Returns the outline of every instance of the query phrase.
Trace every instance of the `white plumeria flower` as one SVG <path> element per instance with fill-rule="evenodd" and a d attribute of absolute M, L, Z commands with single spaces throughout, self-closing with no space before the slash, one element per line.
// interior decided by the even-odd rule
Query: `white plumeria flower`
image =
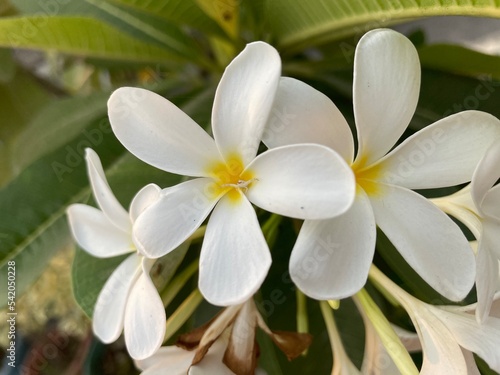
<path fill-rule="evenodd" d="M 326 220 L 305 220 L 290 259 L 290 271 L 292 279 L 305 294 L 318 299 L 339 299 L 355 294 L 365 283 L 375 249 L 376 225 L 384 232 L 408 263 L 436 290 L 451 300 L 462 300 L 473 286 L 475 270 L 473 252 L 459 227 L 439 209 L 425 198 L 409 189 L 425 189 L 456 185 L 470 180 L 475 166 L 488 146 L 500 137 L 500 122 L 491 115 L 476 111 L 469 111 L 447 117 L 425 128 L 407 139 L 391 151 L 411 120 L 417 104 L 420 82 L 420 66 L 416 50 L 407 38 L 392 30 L 381 29 L 371 31 L 362 37 L 356 48 L 354 67 L 353 100 L 359 150 L 355 159 L 353 138 L 347 122 L 333 103 L 324 95 L 302 82 L 289 78 L 281 78 L 273 109 L 284 122 L 271 116 L 262 140 L 269 148 L 304 142 L 317 142 L 332 148 L 341 154 L 356 174 L 357 189 L 354 204 L 345 214 Z"/>
<path fill-rule="evenodd" d="M 137 217 L 150 205 L 159 198 L 160 188 L 153 184 L 147 185 L 135 196 L 130 206 L 130 214 L 123 208 L 113 194 L 108 184 L 99 158 L 93 150 L 87 148 L 86 157 L 89 177 L 95 199 L 102 210 L 83 204 L 72 204 L 67 211 L 71 231 L 78 245 L 95 257 L 106 258 L 131 253 L 115 270 L 105 284 L 97 299 L 93 315 L 93 331 L 98 338 L 105 343 L 110 343 L 116 340 L 123 330 L 128 351 L 133 359 L 141 359 L 151 356 L 161 345 L 166 331 L 166 318 L 164 306 L 148 273 L 155 262 L 137 253 L 137 248 L 132 229 Z"/>
<path fill-rule="evenodd" d="M 230 305 L 244 302 L 258 289 L 266 276 L 271 263 L 269 251 L 251 203 L 268 211 L 295 218 L 322 219 L 346 212 L 354 199 L 355 187 L 353 173 L 341 157 L 326 146 L 307 144 L 279 147 L 256 156 L 262 134 L 278 85 L 281 67 L 279 55 L 273 47 L 261 42 L 248 44 L 226 69 L 217 89 L 212 114 L 212 128 L 215 140 L 171 102 L 154 93 L 136 88 L 121 88 L 113 93 L 108 103 L 110 121 L 115 135 L 130 152 L 147 163 L 169 172 L 198 177 L 171 188 L 136 221 L 134 229 L 140 250 L 150 257 L 157 258 L 173 250 L 198 228 L 212 210 L 201 251 L 199 275 L 199 289 L 209 302 L 216 305 Z"/>
<path fill-rule="evenodd" d="M 475 375 L 479 373 L 471 352 L 477 353 L 494 371 L 500 372 L 500 319 L 493 317 L 489 317 L 480 325 L 473 314 L 477 304 L 466 306 L 436 306 L 425 303 L 407 293 L 379 271 L 375 270 L 371 275 L 375 275 L 378 281 L 406 310 L 415 327 L 422 346 L 423 356 L 423 362 L 420 374 L 425 375 L 454 375 L 458 374 Z"/>
<path fill-rule="evenodd" d="M 462 221 L 471 231 L 478 240 L 476 256 L 476 285 L 478 304 L 476 314 L 478 321 L 484 321 L 489 313 L 494 294 L 498 290 L 500 251 L 500 185 L 493 186 L 500 177 L 500 139 L 486 151 L 484 156 L 478 164 L 473 176 L 471 184 L 451 196 L 434 199 L 433 202 L 444 211 Z"/>

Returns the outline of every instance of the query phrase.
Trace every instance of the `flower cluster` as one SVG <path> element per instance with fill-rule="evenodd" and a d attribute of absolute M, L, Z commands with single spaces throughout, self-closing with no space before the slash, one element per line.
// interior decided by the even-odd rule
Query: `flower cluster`
<path fill-rule="evenodd" d="M 397 299 L 413 321 L 424 352 L 423 373 L 464 373 L 465 362 L 452 365 L 461 346 L 482 356 L 491 367 L 500 371 L 500 357 L 494 350 L 499 345 L 500 320 L 488 316 L 499 282 L 500 238 L 500 189 L 495 184 L 500 175 L 500 121 L 487 113 L 472 110 L 454 114 L 428 126 L 397 144 L 416 110 L 420 86 L 420 69 L 417 51 L 407 38 L 391 30 L 381 29 L 368 32 L 357 44 L 354 65 L 353 99 L 357 148 L 347 121 L 329 98 L 301 81 L 282 76 L 279 52 L 264 42 L 252 42 L 227 66 L 216 91 L 211 120 L 212 136 L 168 100 L 150 91 L 129 87 L 117 89 L 108 101 L 108 112 L 113 132 L 126 149 L 143 161 L 162 170 L 191 178 L 165 189 L 150 183 L 136 194 L 128 212 L 119 204 L 108 185 L 97 153 L 87 149 L 88 174 L 99 209 L 80 204 L 69 206 L 68 217 L 74 238 L 81 247 L 97 258 L 131 253 L 108 279 L 96 303 L 93 320 L 95 334 L 104 342 L 116 341 L 123 330 L 127 349 L 145 375 L 168 373 L 254 374 L 257 368 L 256 327 L 263 329 L 290 360 L 306 350 L 312 338 L 306 334 L 270 331 L 252 300 L 266 278 L 272 259 L 255 210 L 261 210 L 304 221 L 290 256 L 289 270 L 293 282 L 305 295 L 320 300 L 337 300 L 358 294 L 370 276 L 383 291 Z M 165 308 L 149 274 L 154 263 L 190 239 L 206 220 L 199 262 L 199 290 L 208 303 L 226 307 L 206 325 L 180 337 L 176 346 L 161 348 L 167 326 Z M 477 323 L 464 309 L 426 305 L 398 287 L 372 266 L 378 226 L 409 264 L 435 290 L 451 301 L 462 301 L 476 284 L 478 294 Z M 365 322 L 368 340 L 363 373 L 376 373 L 369 369 L 373 356 L 384 348 L 384 339 L 362 303 L 357 303 Z M 347 361 L 333 322 L 325 313 L 335 356 L 334 372 L 360 372 Z M 449 197 L 428 199 L 414 190 L 457 186 L 472 181 L 469 186 Z M 452 215 L 469 226 L 479 243 L 476 253 L 461 229 L 447 214 Z M 273 113 L 290 113 L 283 122 L 276 118 Z M 403 361 L 395 360 L 392 368 L 401 370 Z M 306 265 L 313 259 L 314 271 Z M 261 142 L 268 148 L 261 153 Z"/>

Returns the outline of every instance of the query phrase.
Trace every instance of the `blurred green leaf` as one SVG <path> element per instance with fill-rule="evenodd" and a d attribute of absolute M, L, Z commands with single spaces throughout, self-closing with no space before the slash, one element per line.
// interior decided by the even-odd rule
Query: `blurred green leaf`
<path fill-rule="evenodd" d="M 457 45 L 435 44 L 422 47 L 418 49 L 421 63 L 424 67 L 467 76 L 475 76 L 488 74 L 492 79 L 500 79 L 500 56 L 490 55 L 482 53 Z"/>
<path fill-rule="evenodd" d="M 12 51 L 8 50 L 0 50 L 0 84 L 6 83 L 12 80 L 16 71 L 16 65 L 14 60 L 12 56 Z"/>
<path fill-rule="evenodd" d="M 93 135 L 83 130 L 91 122 L 97 118 L 102 118 L 106 113 L 106 103 L 109 93 L 103 93 L 85 97 L 80 97 L 66 98 L 51 102 L 41 110 L 19 135 L 13 143 L 11 150 L 13 167 L 14 171 L 20 171 L 31 163 L 49 152 L 54 150 L 65 144 L 84 131 L 88 138 L 97 142 L 103 137 L 95 131 Z M 108 126 L 106 123 L 102 126 Z"/>
<path fill-rule="evenodd" d="M 167 60 L 178 60 L 179 56 L 151 44 L 145 43 L 129 36 L 102 22 L 91 18 L 77 17 L 40 17 L 16 17 L 0 19 L 0 47 L 33 49 L 42 50 L 54 50 L 63 53 L 87 57 L 138 62 L 161 62 Z"/>
<path fill-rule="evenodd" d="M 355 45 L 357 40 L 367 31 L 374 28 L 385 27 L 411 18 L 444 15 L 470 15 L 490 17 L 500 17 L 500 4 L 489 0 L 459 1 L 426 0 L 417 2 L 408 0 L 399 1 L 357 0 L 338 0 L 334 1 L 320 0 L 311 0 L 306 2 L 299 0 L 277 0 L 267 1 L 262 14 L 282 50 L 297 50 L 350 36 L 354 36 L 352 45 Z"/>

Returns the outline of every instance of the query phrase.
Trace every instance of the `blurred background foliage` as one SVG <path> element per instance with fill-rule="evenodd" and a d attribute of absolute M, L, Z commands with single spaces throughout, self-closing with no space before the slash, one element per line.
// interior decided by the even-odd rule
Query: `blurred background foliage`
<path fill-rule="evenodd" d="M 115 88 L 128 85 L 149 88 L 172 101 L 203 126 L 208 126 L 215 88 L 226 65 L 251 41 L 263 40 L 275 46 L 283 58 L 283 74 L 306 81 L 330 97 L 353 125 L 351 96 L 353 56 L 357 40 L 369 29 L 394 26 L 405 32 L 418 48 L 423 71 L 421 94 L 417 111 L 405 136 L 449 114 L 466 109 L 480 109 L 500 117 L 500 44 L 482 44 L 500 33 L 500 3 L 486 0 L 425 0 L 419 1 L 333 0 L 0 0 L 0 310 L 6 306 L 6 262 L 16 261 L 19 359 L 28 374 L 137 374 L 120 341 L 107 347 L 93 340 L 88 324 L 97 293 L 120 259 L 96 260 L 72 245 L 64 213 L 67 205 L 76 202 L 92 202 L 83 155 L 85 147 L 93 147 L 102 159 L 112 189 L 126 208 L 139 188 L 152 181 L 163 187 L 177 183 L 180 179 L 142 163 L 126 152 L 113 136 L 106 114 L 106 99 Z M 287 273 L 288 258 L 300 223 L 284 218 L 269 239 L 274 262 L 269 275 L 256 299 L 271 328 L 295 330 L 296 293 Z M 310 332 L 316 337 L 307 355 L 290 364 L 265 335 L 259 336 L 261 366 L 270 374 L 328 374 L 331 370 L 331 350 L 317 302 L 308 300 Z M 376 263 L 407 289 L 425 301 L 446 302 L 414 274 L 384 236 L 379 235 Z M 348 353 L 358 367 L 363 357 L 364 326 L 351 301 L 346 299 L 335 313 Z M 198 255 L 199 244 L 195 243 L 156 269 L 160 290 L 173 275 L 184 272 Z M 209 319 L 217 309 L 203 302 L 181 329 L 185 330 Z M 185 286 L 169 304 L 166 312 L 173 313 L 196 285 L 196 274 L 191 273 Z M 404 312 L 388 308 L 386 300 L 375 297 L 391 321 L 412 328 Z M 455 33 L 471 19 L 448 16 L 477 16 L 474 23 L 485 27 L 467 27 L 467 37 Z M 444 15 L 434 26 L 411 20 Z M 6 324 L 1 322 L 1 345 L 6 346 Z M 436 24 L 448 39 L 434 40 Z M 43 353 L 48 344 L 57 348 L 55 357 Z M 13 374 L 4 362 L 0 374 Z M 263 223 L 269 215 L 261 211 L 260 218 Z M 480 365 L 485 374 L 491 373 L 484 364 Z M 72 288 L 82 309 L 74 302 Z"/>

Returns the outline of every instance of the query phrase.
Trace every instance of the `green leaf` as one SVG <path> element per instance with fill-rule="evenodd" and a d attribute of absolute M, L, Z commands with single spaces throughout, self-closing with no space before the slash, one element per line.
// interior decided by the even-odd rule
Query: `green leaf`
<path fill-rule="evenodd" d="M 92 121 L 105 116 L 106 112 L 106 103 L 109 93 L 101 93 L 90 96 L 67 98 L 52 102 L 45 106 L 17 137 L 12 146 L 11 151 L 13 167 L 15 171 L 20 171 L 34 161 L 65 144 L 83 132 L 91 142 L 102 142 L 102 135 L 98 132 L 90 133 L 84 129 Z M 109 132 L 110 128 L 103 118 L 102 128 Z"/>
<path fill-rule="evenodd" d="M 108 0 L 108 2 L 123 5 L 145 13 L 160 17 L 180 25 L 187 25 L 209 34 L 224 35 L 220 27 L 210 17 L 205 14 L 197 4 L 195 0 L 159 0 L 155 1 L 143 0 Z"/>
<path fill-rule="evenodd" d="M 0 19 L 0 47 L 33 49 L 42 50 L 54 50 L 63 53 L 87 57 L 138 62 L 160 62 L 171 59 L 178 60 L 178 56 L 166 50 L 131 37 L 108 25 L 98 20 L 82 17 L 53 17 L 36 16 L 32 17 L 16 17 Z"/>
<path fill-rule="evenodd" d="M 500 3 L 487 0 L 465 0 L 461 1 L 443 0 L 431 0 L 415 1 L 411 0 L 391 1 L 367 0 L 362 1 L 342 0 L 311 0 L 306 2 L 299 0 L 274 0 L 266 1 L 262 17 L 266 20 L 282 50 L 298 50 L 308 46 L 320 44 L 354 35 L 353 43 L 367 31 L 371 29 L 383 27 L 412 18 L 442 15 L 470 15 L 490 17 L 500 17 Z"/>
<path fill-rule="evenodd" d="M 496 79 L 500 79 L 500 56 L 490 55 L 471 50 L 467 48 L 456 45 L 436 44 L 419 48 L 418 50 L 422 66 L 433 69 L 445 71 L 468 76 L 488 75 L 492 78 Z"/>

